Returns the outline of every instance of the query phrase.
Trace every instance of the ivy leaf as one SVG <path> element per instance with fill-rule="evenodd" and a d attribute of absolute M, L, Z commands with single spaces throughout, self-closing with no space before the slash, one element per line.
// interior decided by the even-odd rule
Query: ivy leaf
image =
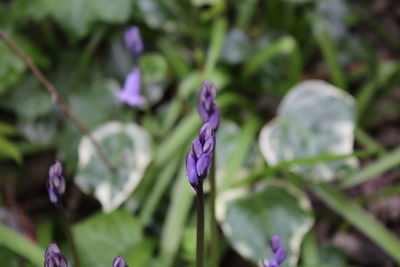
<path fill-rule="evenodd" d="M 150 138 L 145 129 L 133 123 L 122 123 L 115 121 L 111 121 L 101 126 L 91 134 L 99 144 L 116 169 L 116 173 L 111 173 L 102 162 L 88 138 L 84 137 L 81 141 L 78 149 L 79 163 L 77 175 L 75 177 L 76 184 L 84 191 L 88 193 L 93 193 L 102 205 L 105 212 L 109 212 L 114 210 L 120 206 L 130 195 L 138 185 L 151 158 Z"/>
<path fill-rule="evenodd" d="M 347 93 L 323 81 L 315 80 L 309 80 L 298 84 L 286 95 L 279 107 L 277 117 L 272 121 L 264 126 L 259 137 L 260 149 L 264 157 L 270 165 L 276 165 L 283 162 L 301 158 L 329 155 L 340 155 L 352 153 L 354 139 L 353 132 L 355 125 L 355 106 L 353 98 Z M 358 162 L 356 158 L 326 162 L 315 164 L 303 164 L 293 165 L 291 170 L 308 178 L 319 181 L 329 181 L 347 174 L 349 170 L 356 167 Z"/>
<path fill-rule="evenodd" d="M 129 249 L 138 244 L 143 240 L 142 229 L 139 221 L 129 213 L 122 211 L 116 211 L 109 214 L 99 213 L 80 223 L 74 226 L 73 233 L 74 234 L 81 261 L 82 266 L 95 267 L 107 267 L 112 265 L 113 260 L 116 256 L 125 254 Z"/>
<path fill-rule="evenodd" d="M 285 267 L 291 267 L 296 266 L 299 256 L 300 248 L 303 237 L 313 224 L 313 217 L 311 213 L 311 207 L 307 196 L 301 191 L 287 183 L 271 183 L 258 188 L 257 190 L 252 191 L 248 189 L 238 189 L 226 191 L 217 198 L 217 218 L 227 239 L 234 249 L 242 256 L 256 263 L 264 259 L 271 259 L 273 255 L 269 246 L 269 239 L 274 235 L 280 235 L 283 245 L 287 248 L 288 254 L 288 259 L 280 266 Z"/>

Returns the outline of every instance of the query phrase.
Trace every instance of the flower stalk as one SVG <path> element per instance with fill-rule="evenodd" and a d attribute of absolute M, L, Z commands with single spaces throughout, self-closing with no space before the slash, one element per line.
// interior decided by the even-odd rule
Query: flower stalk
<path fill-rule="evenodd" d="M 196 267 L 203 267 L 204 265 L 204 198 L 203 185 L 203 181 L 200 181 L 198 186 L 197 197 L 197 232 L 196 239 L 197 237 L 196 244 L 197 242 L 196 255 Z"/>

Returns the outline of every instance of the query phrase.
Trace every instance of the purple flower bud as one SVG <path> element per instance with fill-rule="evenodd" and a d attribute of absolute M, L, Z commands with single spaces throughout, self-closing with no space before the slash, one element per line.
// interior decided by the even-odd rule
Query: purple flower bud
<path fill-rule="evenodd" d="M 202 180 L 206 178 L 209 172 L 211 164 L 211 156 L 207 154 L 202 154 L 198 160 L 196 164 L 196 169 L 198 177 L 198 178 Z"/>
<path fill-rule="evenodd" d="M 209 123 L 205 123 L 200 130 L 199 137 L 194 140 L 192 144 L 192 148 L 190 152 L 186 155 L 186 165 L 187 175 L 190 183 L 197 193 L 199 182 L 206 178 L 210 171 L 212 162 L 213 153 L 216 141 L 214 133 Z"/>
<path fill-rule="evenodd" d="M 135 67 L 127 76 L 123 87 L 118 93 L 118 97 L 119 101 L 124 102 L 131 106 L 138 106 L 142 105 L 145 101 L 144 96 L 140 95 L 141 83 L 141 74 L 140 69 L 139 67 Z"/>
<path fill-rule="evenodd" d="M 207 122 L 206 123 L 205 122 L 200 130 L 199 139 L 201 143 L 202 144 L 206 143 L 205 142 L 213 133 L 211 125 Z"/>
<path fill-rule="evenodd" d="M 280 246 L 275 253 L 275 258 L 278 264 L 281 264 L 286 258 L 287 254 L 286 249 L 282 246 Z"/>
<path fill-rule="evenodd" d="M 188 153 L 186 157 L 186 165 L 187 175 L 190 183 L 195 190 L 196 191 L 198 190 L 198 186 L 199 180 L 197 174 L 196 168 L 196 164 L 195 155 L 194 157 L 193 153 Z"/>
<path fill-rule="evenodd" d="M 132 27 L 128 29 L 125 33 L 124 37 L 125 39 L 125 43 L 129 50 L 133 53 L 136 58 L 140 57 L 143 51 L 143 42 L 141 37 L 139 28 L 136 26 L 132 26 Z"/>
<path fill-rule="evenodd" d="M 113 267 L 129 267 L 126 262 L 122 256 L 118 256 L 114 259 L 113 263 Z"/>
<path fill-rule="evenodd" d="M 215 132 L 218 128 L 220 120 L 220 116 L 218 108 L 215 103 L 216 91 L 216 87 L 209 81 L 204 81 L 202 87 L 200 91 L 198 107 L 198 111 L 203 123 L 209 122 L 212 128 Z"/>
<path fill-rule="evenodd" d="M 276 235 L 272 236 L 269 242 L 271 248 L 274 253 L 276 253 L 276 252 L 280 246 L 281 245 L 280 240 L 280 236 Z"/>
<path fill-rule="evenodd" d="M 267 264 L 263 263 L 264 267 L 277 267 L 281 264 L 283 263 L 287 256 L 287 253 L 285 247 L 281 244 L 281 240 L 280 236 L 276 235 L 275 235 L 270 239 L 269 243 L 274 255 L 273 259 L 271 259 Z"/>
<path fill-rule="evenodd" d="M 275 259 L 273 259 L 269 261 L 267 265 L 263 265 L 266 267 L 278 267 L 279 265 Z"/>
<path fill-rule="evenodd" d="M 45 253 L 45 256 L 44 267 L 67 267 L 70 265 L 69 264 L 67 260 L 61 253 L 56 243 L 54 242 L 50 244 Z"/>
<path fill-rule="evenodd" d="M 47 185 L 47 188 L 50 200 L 53 204 L 57 206 L 59 203 L 61 198 L 65 192 L 65 190 L 66 186 L 64 177 L 62 174 L 62 166 L 60 162 L 59 161 L 55 161 L 55 163 L 50 167 L 49 172 L 49 177 Z"/>

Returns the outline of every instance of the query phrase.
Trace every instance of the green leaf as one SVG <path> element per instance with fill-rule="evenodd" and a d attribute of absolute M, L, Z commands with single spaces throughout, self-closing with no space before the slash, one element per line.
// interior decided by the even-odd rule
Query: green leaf
<path fill-rule="evenodd" d="M 312 191 L 323 201 L 330 207 L 343 217 L 373 241 L 379 246 L 398 263 L 400 263 L 400 254 L 398 253 L 400 250 L 400 240 L 395 235 L 389 231 L 378 221 L 368 213 L 362 209 L 363 208 L 354 201 L 349 199 L 342 193 L 338 191 L 333 187 L 327 184 L 309 184 Z"/>
<path fill-rule="evenodd" d="M 114 121 L 107 123 L 100 127 L 92 133 L 93 137 L 99 144 L 116 169 L 116 173 L 110 173 L 108 169 L 103 164 L 88 138 L 84 137 L 80 142 L 78 151 L 79 155 L 79 169 L 75 178 L 76 184 L 84 191 L 88 193 L 93 192 L 95 196 L 101 203 L 104 211 L 109 212 L 115 209 L 124 202 L 138 185 L 151 158 L 151 153 L 150 138 L 145 129 L 133 123 L 128 123 L 124 124 L 119 122 Z"/>
<path fill-rule="evenodd" d="M 301 191 L 286 183 L 271 183 L 260 187 L 253 191 L 249 189 L 240 189 L 227 191 L 217 197 L 217 218 L 221 225 L 223 231 L 229 242 L 240 255 L 256 263 L 263 259 L 271 259 L 272 255 L 269 245 L 269 238 L 276 234 L 281 236 L 283 243 L 288 251 L 288 258 L 282 266 L 296 266 L 299 257 L 301 241 L 306 233 L 311 227 L 313 223 L 313 217 L 311 213 L 311 207 L 307 196 Z"/>
<path fill-rule="evenodd" d="M 161 264 L 158 266 L 169 267 L 173 264 L 179 248 L 185 228 L 185 224 L 189 215 L 195 195 L 195 194 L 187 179 L 185 167 L 183 165 L 171 192 L 171 203 L 168 209 L 167 216 L 163 229 L 160 245 L 160 260 Z"/>
<path fill-rule="evenodd" d="M 278 109 L 278 115 L 276 119 L 265 125 L 261 131 L 259 139 L 260 150 L 269 164 L 273 166 L 283 162 L 301 158 L 315 157 L 329 155 L 341 155 L 353 153 L 355 114 L 354 100 L 349 94 L 325 82 L 317 80 L 309 80 L 296 85 L 285 97 Z M 329 181 L 337 177 L 342 177 L 347 174 L 349 170 L 357 166 L 357 158 L 350 158 L 331 162 L 323 162 L 316 164 L 300 164 L 291 166 L 292 171 L 303 174 L 310 179 Z"/>
<path fill-rule="evenodd" d="M 331 34 L 328 30 L 323 19 L 316 16 L 314 19 L 312 24 L 315 37 L 325 58 L 326 63 L 329 69 L 332 81 L 334 85 L 345 90 L 347 89 L 347 83 L 346 78 L 339 63 L 339 59 L 337 49 Z"/>
<path fill-rule="evenodd" d="M 74 227 L 73 231 L 79 254 L 81 256 L 82 266 L 89 267 L 107 267 L 111 266 L 114 258 L 119 255 L 124 255 L 131 248 L 140 243 L 143 238 L 141 225 L 137 219 L 127 212 L 121 211 L 114 211 L 113 213 L 107 214 L 100 213 L 95 215 L 84 221 L 79 223 Z"/>
<path fill-rule="evenodd" d="M 20 119 L 31 120 L 44 116 L 48 114 L 54 110 L 54 105 L 52 101 L 49 93 L 39 83 L 36 77 L 30 75 L 23 79 L 21 83 L 14 87 L 13 90 L 9 92 L 0 99 L 0 105 L 4 107 L 9 110 L 15 111 Z"/>
<path fill-rule="evenodd" d="M 279 39 L 275 41 L 271 44 L 267 46 L 260 51 L 256 53 L 251 57 L 249 59 L 245 65 L 243 71 L 243 77 L 247 78 L 252 75 L 257 71 L 273 57 L 282 54 L 289 55 L 294 54 L 297 46 L 296 41 L 291 37 L 287 36 Z"/>
<path fill-rule="evenodd" d="M 146 54 L 140 58 L 140 63 L 142 78 L 142 91 L 146 98 L 151 103 L 156 103 L 161 99 L 164 94 L 167 84 L 168 78 L 167 74 L 168 66 L 166 59 L 160 54 L 156 53 L 149 53 L 151 54 Z"/>
<path fill-rule="evenodd" d="M 381 157 L 381 158 L 360 170 L 360 171 L 354 174 L 342 181 L 341 185 L 346 188 L 351 187 L 374 178 L 383 173 L 393 168 L 397 167 L 400 163 L 400 148 L 398 148 L 393 151 Z"/>
<path fill-rule="evenodd" d="M 214 71 L 215 67 L 220 55 L 227 28 L 227 22 L 225 18 L 223 17 L 219 17 L 214 23 L 212 27 L 210 46 L 208 51 L 205 65 L 204 70 L 204 79 L 210 79 L 210 74 Z"/>
<path fill-rule="evenodd" d="M 0 135 L 5 135 L 10 136 L 11 134 L 11 136 L 16 134 L 17 132 L 17 131 L 14 126 L 13 126 L 10 124 L 2 122 L 0 122 Z"/>
<path fill-rule="evenodd" d="M 0 246 L 5 247 L 14 252 L 22 256 L 38 267 L 43 266 L 43 258 L 45 251 L 40 247 L 30 241 L 18 233 L 4 225 L 0 223 Z"/>
<path fill-rule="evenodd" d="M 139 267 L 148 266 L 148 264 L 152 258 L 154 249 L 156 244 L 153 240 L 149 239 L 142 239 L 144 240 L 129 249 L 124 253 L 124 258 L 130 267 Z"/>
<path fill-rule="evenodd" d="M 0 155 L 1 155 L 14 159 L 17 163 L 21 163 L 22 161 L 22 156 L 18 148 L 10 141 L 0 136 Z"/>
<path fill-rule="evenodd" d="M 79 38 L 83 37 L 89 33 L 95 24 L 96 22 L 117 23 L 123 23 L 128 20 L 131 9 L 132 1 L 128 0 L 116 0 L 111 2 L 106 0 L 72 0 L 68 1 L 58 0 L 40 0 L 40 4 L 65 28 L 75 36 Z"/>
<path fill-rule="evenodd" d="M 0 248 L 0 262 L 1 262 L 3 266 L 12 267 L 18 267 L 18 260 L 17 255 L 8 249 L 1 247 Z"/>
<path fill-rule="evenodd" d="M 4 42 L 0 41 L 0 56 L 1 60 L 0 69 L 0 81 L 1 79 L 0 88 L 0 95 L 6 92 L 10 87 L 14 85 L 20 80 L 23 75 L 24 71 L 26 70 L 26 66 L 23 61 L 8 48 Z"/>

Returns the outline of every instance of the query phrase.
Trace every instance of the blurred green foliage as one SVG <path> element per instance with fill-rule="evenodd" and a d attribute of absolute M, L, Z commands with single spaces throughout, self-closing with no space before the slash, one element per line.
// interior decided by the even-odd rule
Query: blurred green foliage
<path fill-rule="evenodd" d="M 93 132 L 111 121 L 137 125 L 150 136 L 153 158 L 145 173 L 140 175 L 140 183 L 118 209 L 109 214 L 86 214 L 87 219 L 76 223 L 74 231 L 85 266 L 110 266 L 113 256 L 123 254 L 131 266 L 194 266 L 194 230 L 193 193 L 185 177 L 184 156 L 200 125 L 196 109 L 196 98 L 202 80 L 208 79 L 215 83 L 219 91 L 217 101 L 223 116 L 216 153 L 219 194 L 223 196 L 237 190 L 250 193 L 244 198 L 220 199 L 219 204 L 230 218 L 219 217 L 226 238 L 221 241 L 223 257 L 230 248 L 253 263 L 268 256 L 267 240 L 274 231 L 296 241 L 290 249 L 290 260 L 283 266 L 296 266 L 299 257 L 299 266 L 347 266 L 348 261 L 340 249 L 316 245 L 314 229 L 302 240 L 312 221 L 320 219 L 318 212 L 308 205 L 310 192 L 343 217 L 340 223 L 353 225 L 399 264 L 400 241 L 391 232 L 364 210 L 363 203 L 352 200 L 340 191 L 383 174 L 400 165 L 399 148 L 392 151 L 371 134 L 379 121 L 398 116 L 400 109 L 398 101 L 385 101 L 385 108 L 380 108 L 382 101 L 390 98 L 399 79 L 399 61 L 396 57 L 386 58 L 380 54 L 398 55 L 400 43 L 389 30 L 367 14 L 370 3 L 339 0 L 191 0 L 135 0 L 2 0 L 0 4 L 0 29 L 31 57 L 54 85 L 73 113 Z M 67 173 L 72 176 L 82 171 L 77 149 L 83 135 L 64 116 L 28 68 L 4 43 L 0 41 L 0 111 L 6 122 L 0 122 L 0 172 L 19 177 L 18 183 L 27 183 L 19 170 L 25 167 L 24 162 L 42 152 L 55 152 L 67 167 Z M 353 96 L 358 113 L 355 132 L 356 152 L 337 155 L 319 153 L 285 160 L 274 166 L 266 164 L 259 150 L 257 139 L 261 126 L 274 118 L 279 102 L 295 84 L 309 78 L 326 80 Z M 36 230 L 39 242 L 35 244 L 16 232 L 0 224 L 0 262 L 13 266 L 18 263 L 40 265 L 46 240 L 58 239 L 69 256 L 66 240 L 45 223 L 40 213 Z M 340 184 L 314 183 L 306 173 L 296 174 L 292 167 L 328 164 L 354 157 L 361 159 L 368 157 L 371 164 L 358 170 L 347 170 Z M 142 91 L 149 104 L 141 108 L 130 108 L 117 101 L 116 94 L 128 73 L 137 65 L 142 68 L 143 82 Z M 124 46 L 122 33 L 132 25 L 139 26 L 144 40 L 145 54 L 136 61 Z M 88 174 L 97 188 L 104 177 L 115 185 L 112 175 L 104 171 L 100 175 Z M 104 148 L 114 162 L 121 158 L 116 149 Z M 376 43 L 365 31 L 370 32 L 380 40 Z M 277 183 L 282 187 L 267 186 L 260 194 L 260 188 Z M 330 140 L 329 145 L 336 146 L 335 140 Z M 123 156 L 136 158 L 128 153 Z"/>

